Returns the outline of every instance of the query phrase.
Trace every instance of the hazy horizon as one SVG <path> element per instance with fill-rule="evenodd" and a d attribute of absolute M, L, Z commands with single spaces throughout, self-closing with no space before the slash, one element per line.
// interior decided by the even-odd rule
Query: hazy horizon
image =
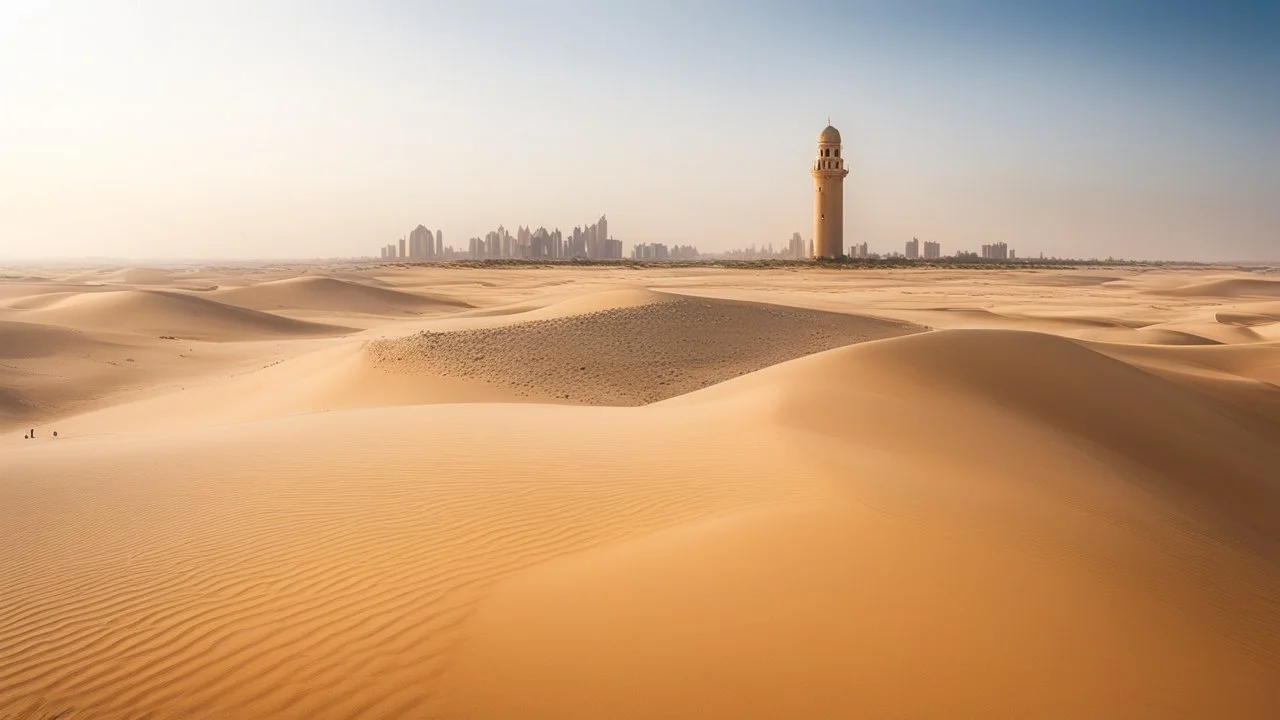
<path fill-rule="evenodd" d="M 422 222 L 455 248 L 499 225 L 571 229 L 607 214 L 611 233 L 625 242 L 693 243 L 707 253 L 812 235 L 812 182 L 808 175 L 818 133 L 829 118 L 841 130 L 851 173 L 845 183 L 845 243 L 867 242 L 873 252 L 899 251 L 910 237 L 939 241 L 945 254 L 1003 240 L 1020 254 L 1212 261 L 1275 261 L 1280 220 L 1280 9 L 1267 3 L 1031 2 L 697 3 L 480 2 L 456 3 L 170 3 L 17 2 L 0 10 L 0 98 L 0 261 L 114 257 L 152 260 L 365 257 Z"/>

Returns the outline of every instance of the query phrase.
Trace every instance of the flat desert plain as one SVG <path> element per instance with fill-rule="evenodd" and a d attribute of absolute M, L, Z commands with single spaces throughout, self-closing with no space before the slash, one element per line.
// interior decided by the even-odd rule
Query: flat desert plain
<path fill-rule="evenodd" d="M 0 281 L 0 718 L 1280 718 L 1280 273 L 1264 269 L 882 270 L 577 267 L 471 268 L 357 264 L 301 267 L 6 268 Z"/>

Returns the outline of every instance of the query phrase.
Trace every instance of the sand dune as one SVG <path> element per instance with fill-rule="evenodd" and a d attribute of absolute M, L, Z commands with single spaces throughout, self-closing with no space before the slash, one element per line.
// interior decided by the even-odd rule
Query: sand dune
<path fill-rule="evenodd" d="M 1236 325 L 1246 327 L 1251 327 L 1262 325 L 1272 324 L 1280 321 L 1280 316 L 1273 314 L 1256 313 L 1246 312 L 1220 312 L 1215 314 L 1215 318 L 1219 323 Z"/>
<path fill-rule="evenodd" d="M 219 291 L 214 296 L 218 301 L 241 307 L 265 311 L 290 310 L 317 310 L 344 313 L 359 313 L 379 315 L 417 315 L 435 312 L 454 311 L 471 307 L 463 301 L 436 295 L 422 295 L 327 277 L 308 276 L 267 282 Z"/>
<path fill-rule="evenodd" d="M 306 322 L 223 304 L 202 297 L 167 291 L 130 290 L 73 295 L 28 312 L 24 319 L 76 328 L 173 336 L 191 339 L 218 341 L 268 339 L 277 337 L 341 335 L 352 331 L 347 328 Z"/>
<path fill-rule="evenodd" d="M 1242 344 L 1259 342 L 1265 339 L 1252 328 L 1234 323 L 1224 323 L 1210 318 L 1210 320 L 1190 320 L 1156 324 L 1144 329 L 1145 332 L 1172 332 L 1195 338 L 1199 338 L 1210 344 Z"/>
<path fill-rule="evenodd" d="M 375 366 L 396 373 L 421 373 L 478 380 L 532 394 L 588 404 L 639 405 L 678 395 L 792 358 L 852 343 L 917 332 L 922 328 L 883 320 L 751 303 L 641 293 L 624 295 L 622 299 L 637 303 L 605 310 L 582 312 L 619 299 L 591 297 L 591 305 L 553 306 L 547 319 L 492 328 L 447 332 L 423 332 L 407 338 L 371 341 L 367 351 Z"/>
<path fill-rule="evenodd" d="M 108 340 L 101 334 L 87 333 L 56 326 L 17 322 L 0 321 L 0 428 L 9 428 L 47 415 L 51 408 L 83 406 L 85 399 L 102 391 L 106 374 L 122 374 L 124 360 L 134 353 L 135 348 Z M 89 380 L 88 386 L 74 381 L 77 377 Z"/>
<path fill-rule="evenodd" d="M 1235 277 L 1188 284 L 1179 287 L 1162 290 L 1164 294 L 1179 296 L 1201 296 L 1231 298 L 1264 297 L 1280 297 L 1280 279 L 1246 278 Z"/>
<path fill-rule="evenodd" d="M 520 321 L 559 319 L 579 315 L 631 308 L 665 302 L 675 299 L 672 295 L 639 288 L 609 290 L 579 295 L 540 306 L 531 307 L 527 304 L 478 311 L 477 314 L 492 315 L 496 314 L 511 315 Z"/>
<path fill-rule="evenodd" d="M 9 465 L 25 482 L 0 485 L 0 507 L 7 508 L 0 543 L 19 550 L 0 556 L 8 595 L 0 610 L 0 671 L 6 678 L 0 708 L 18 698 L 41 698 L 97 716 L 136 716 L 144 707 L 169 717 L 338 717 L 427 716 L 474 600 L 495 578 L 558 555 L 732 508 L 805 495 L 805 488 L 774 485 L 775 459 L 749 448 L 724 461 L 735 442 L 692 437 L 685 422 L 658 431 L 610 409 L 456 405 L 318 414 L 260 424 L 139 438 L 123 447 L 113 439 L 50 443 L 25 451 Z M 671 450 L 671 458 L 657 461 L 634 440 L 638 434 Z M 474 454 L 495 437 L 505 438 L 501 452 Z M 584 445 L 599 449 L 593 460 L 571 461 Z"/>
<path fill-rule="evenodd" d="M 815 354 L 647 408 L 451 405 L 323 413 L 232 427 L 36 446 L 11 459 L 25 482 L 0 486 L 12 522 L 0 526 L 13 602 L 0 609 L 0 664 L 13 693 L 103 715 L 334 717 L 726 717 L 1031 714 L 1263 717 L 1274 711 L 1280 614 L 1267 599 L 1280 590 L 1258 538 L 1274 538 L 1276 490 L 1269 471 L 1280 458 L 1258 421 L 1070 340 L 1020 332 L 962 331 L 908 336 Z"/>
<path fill-rule="evenodd" d="M 171 272 L 227 288 L 212 296 L 160 291 L 81 291 L 59 284 L 81 270 L 36 269 L 54 283 L 5 286 L 0 314 L 0 427 L 16 418 L 56 417 L 61 437 L 0 434 L 0 715 L 74 718 L 357 718 L 1280 717 L 1280 381 L 1280 308 L 1260 294 L 1160 296 L 1155 292 L 1232 280 L 1224 271 L 1005 273 L 930 271 L 523 270 L 272 266 Z M 348 313 L 369 331 L 358 336 L 226 302 L 228 295 L 279 312 Z M 444 287 L 474 310 L 393 312 L 377 298 L 428 297 Z M 248 343 L 159 340 L 187 330 L 211 340 L 271 339 Z M 933 332 L 877 316 L 953 328 Z"/>
<path fill-rule="evenodd" d="M 1127 328 L 1099 329 L 1078 333 L 1073 336 L 1087 340 L 1131 344 L 1179 346 L 1192 345 L 1220 345 L 1223 341 L 1186 331 L 1157 326 L 1148 328 L 1131 329 Z"/>
<path fill-rule="evenodd" d="M 1264 717 L 1280 708 L 1269 688 L 1280 675 L 1280 646 L 1262 639 L 1280 634 L 1280 613 L 1268 599 L 1280 591 L 1270 555 L 1254 555 L 1277 538 L 1275 465 L 1280 459 L 1274 428 L 1068 340 L 1014 331 L 953 331 L 881 341 L 803 358 L 648 408 L 651 412 L 719 409 L 718 417 L 794 429 L 809 455 L 787 475 L 793 483 L 811 473 L 828 479 L 831 496 L 822 502 L 794 502 L 730 514 L 551 562 L 503 582 L 476 611 L 471 637 L 445 681 L 458 717 L 957 717 L 986 716 Z M 1063 674 L 1073 677 L 1069 694 L 1054 689 Z M 831 384 L 832 376 L 859 376 L 863 383 Z"/>
<path fill-rule="evenodd" d="M 164 270 L 149 268 L 126 268 L 105 273 L 96 278 L 100 282 L 125 285 L 168 285 L 174 282 L 176 273 Z"/>
<path fill-rule="evenodd" d="M 0 360 L 9 359 L 25 359 L 56 356 L 64 354 L 81 355 L 103 347 L 104 343 L 81 332 L 57 326 L 29 323 L 0 321 Z"/>
<path fill-rule="evenodd" d="M 187 382 L 181 390 L 116 405 L 58 423 L 66 435 L 80 437 L 122 431 L 144 431 L 224 425 L 358 408 L 455 403 L 491 403 L 552 402 L 552 397 L 529 393 L 518 394 L 513 389 L 476 380 L 414 373 L 391 372 L 377 367 L 363 350 L 363 342 L 356 341 L 234 374 Z"/>

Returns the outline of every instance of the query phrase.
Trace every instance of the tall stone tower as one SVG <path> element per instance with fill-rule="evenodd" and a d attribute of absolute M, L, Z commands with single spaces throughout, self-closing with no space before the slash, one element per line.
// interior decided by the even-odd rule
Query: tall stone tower
<path fill-rule="evenodd" d="M 843 180 L 848 174 L 841 151 L 841 136 L 837 129 L 829 125 L 821 131 L 818 140 L 818 152 L 811 171 L 815 186 L 814 245 L 813 256 L 820 258 L 836 258 L 844 255 L 843 240 Z"/>

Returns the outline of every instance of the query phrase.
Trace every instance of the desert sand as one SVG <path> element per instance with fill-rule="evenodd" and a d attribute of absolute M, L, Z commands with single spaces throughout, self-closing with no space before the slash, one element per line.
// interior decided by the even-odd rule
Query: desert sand
<path fill-rule="evenodd" d="M 150 268 L 0 268 L 0 718 L 956 718 L 1271 718 L 1280 716 L 1280 276 L 1267 268 L 1094 268 L 1071 270 L 883 270 L 667 268 L 473 268 L 356 264 L 346 266 Z"/>

